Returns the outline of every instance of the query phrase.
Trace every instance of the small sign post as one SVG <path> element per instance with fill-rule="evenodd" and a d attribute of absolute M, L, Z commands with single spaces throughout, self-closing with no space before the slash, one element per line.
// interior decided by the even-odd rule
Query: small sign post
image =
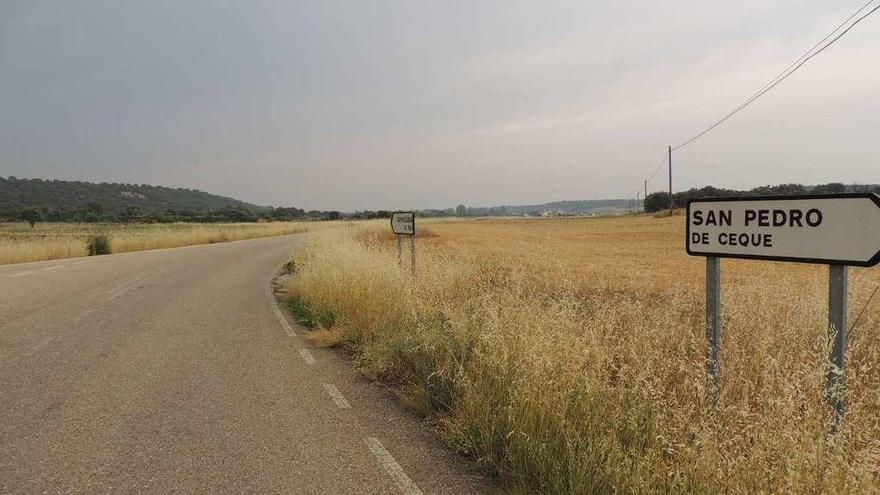
<path fill-rule="evenodd" d="M 710 380 L 710 386 L 713 397 L 717 400 L 720 390 L 720 355 L 721 333 L 721 260 L 717 257 L 711 256 L 706 258 L 706 333 L 708 345 L 707 370 Z"/>
<path fill-rule="evenodd" d="M 402 243 L 401 236 L 408 236 L 410 239 L 411 268 L 414 279 L 416 275 L 416 253 L 415 238 L 416 234 L 415 219 L 415 214 L 411 211 L 392 212 L 391 223 L 392 231 L 397 235 L 397 242 L 398 262 L 402 264 Z"/>
<path fill-rule="evenodd" d="M 845 375 L 846 363 L 848 266 L 870 267 L 880 262 L 880 196 L 868 193 L 845 194 L 693 199 L 687 204 L 686 249 L 688 254 L 707 257 L 706 284 L 706 327 L 708 344 L 707 367 L 712 386 L 717 393 L 720 382 L 721 299 L 720 288 L 720 257 L 826 264 L 829 264 L 829 337 L 831 345 L 827 389 L 828 401 L 834 415 L 834 423 L 837 428 L 845 412 Z"/>
<path fill-rule="evenodd" d="M 834 426 L 838 427 L 845 411 L 845 399 L 846 381 L 845 373 L 848 329 L 847 324 L 847 301 L 848 267 L 843 265 L 831 265 L 829 269 L 829 336 L 831 340 L 830 361 L 827 380 L 827 390 L 828 400 L 834 415 Z"/>

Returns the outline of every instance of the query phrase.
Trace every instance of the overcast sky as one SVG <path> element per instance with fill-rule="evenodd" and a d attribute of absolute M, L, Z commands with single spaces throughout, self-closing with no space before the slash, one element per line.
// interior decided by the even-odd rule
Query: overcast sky
<path fill-rule="evenodd" d="M 749 96 L 865 2 L 861 0 L 700 0 L 530 1 L 320 1 L 238 2 L 178 0 L 45 2 L 0 0 L 0 175 L 192 187 L 257 203 L 323 209 L 363 209 L 536 203 L 553 200 L 635 196 L 670 145 L 684 141 Z M 734 119 L 674 155 L 675 190 L 705 185 L 741 188 L 784 182 L 880 182 L 880 14 L 867 18 L 840 41 Z M 665 170 L 650 182 L 649 190 L 665 189 Z"/>

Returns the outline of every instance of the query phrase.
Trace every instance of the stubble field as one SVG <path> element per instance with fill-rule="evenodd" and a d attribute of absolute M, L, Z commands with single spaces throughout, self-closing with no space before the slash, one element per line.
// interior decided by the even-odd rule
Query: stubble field
<path fill-rule="evenodd" d="M 387 221 L 362 223 L 309 234 L 305 248 L 295 256 L 292 292 L 327 329 L 313 332 L 315 342 L 355 346 L 363 369 L 397 386 L 405 403 L 434 422 L 448 443 L 501 477 L 512 491 L 527 493 L 877 493 L 880 478 L 880 294 L 854 322 L 880 280 L 879 269 L 851 269 L 848 392 L 848 412 L 840 432 L 831 437 L 825 391 L 827 353 L 827 267 L 724 259 L 722 266 L 724 317 L 721 396 L 714 401 L 705 375 L 704 260 L 684 253 L 684 219 L 678 218 L 515 219 L 439 220 L 419 223 L 417 280 L 412 280 L 407 266 L 399 267 Z"/>

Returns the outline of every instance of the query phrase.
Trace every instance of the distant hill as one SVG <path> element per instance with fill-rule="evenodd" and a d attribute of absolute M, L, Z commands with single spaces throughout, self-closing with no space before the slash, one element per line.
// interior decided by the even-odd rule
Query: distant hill
<path fill-rule="evenodd" d="M 577 200 L 557 201 L 534 205 L 505 206 L 509 213 L 514 215 L 521 214 L 549 213 L 568 214 L 591 214 L 612 213 L 627 210 L 631 207 L 630 200 L 626 199 L 604 199 L 600 200 Z"/>
<path fill-rule="evenodd" d="M 524 216 L 607 215 L 613 215 L 629 212 L 631 208 L 653 212 L 666 209 L 669 205 L 669 195 L 665 192 L 654 192 L 637 202 L 629 199 L 572 200 L 528 205 L 510 205 L 479 207 L 468 207 L 462 204 L 455 208 L 419 210 L 422 216 L 435 217 Z M 812 185 L 792 184 L 766 185 L 747 190 L 726 189 L 709 186 L 677 192 L 672 196 L 676 207 L 684 207 L 689 199 L 695 198 L 718 197 L 763 196 L 801 194 L 828 194 L 862 192 L 871 192 L 880 194 L 880 184 L 856 184 L 828 183 Z"/>
<path fill-rule="evenodd" d="M 111 183 L 94 183 L 74 181 L 10 178 L 0 178 L 0 211 L 27 208 L 55 210 L 66 210 L 89 209 L 109 213 L 123 213 L 130 207 L 137 207 L 141 213 L 160 213 L 172 210 L 203 212 L 228 208 L 235 208 L 253 211 L 260 208 L 242 201 L 197 190 L 137 184 Z"/>
<path fill-rule="evenodd" d="M 420 215 L 437 217 L 448 216 L 466 216 L 470 217 L 485 216 L 500 216 L 589 215 L 616 214 L 627 211 L 632 207 L 636 206 L 635 202 L 628 199 L 602 199 L 600 200 L 573 200 L 557 201 L 540 204 L 524 205 L 509 205 L 485 207 L 467 207 L 461 204 L 457 208 L 437 209 L 426 209 L 420 210 Z"/>
<path fill-rule="evenodd" d="M 140 184 L 110 183 L 93 183 L 76 181 L 6 178 L 0 177 L 0 221 L 11 221 L 29 218 L 40 221 L 93 222 L 159 222 L 192 221 L 196 222 L 255 221 L 262 219 L 287 220 L 306 218 L 322 219 L 329 216 L 324 212 L 306 212 L 297 208 L 282 208 L 262 207 L 231 198 L 186 188 L 173 188 Z"/>

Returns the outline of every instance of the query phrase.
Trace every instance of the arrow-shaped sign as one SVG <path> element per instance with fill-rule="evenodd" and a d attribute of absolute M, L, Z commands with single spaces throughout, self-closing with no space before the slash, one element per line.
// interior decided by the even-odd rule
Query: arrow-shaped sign
<path fill-rule="evenodd" d="M 694 199 L 687 203 L 687 252 L 692 255 L 743 258 L 863 266 L 872 266 L 880 262 L 880 196 L 868 193 L 846 194 Z"/>
<path fill-rule="evenodd" d="M 415 235 L 415 217 L 414 212 L 410 211 L 406 212 L 392 212 L 391 223 L 393 233 L 401 235 Z"/>

